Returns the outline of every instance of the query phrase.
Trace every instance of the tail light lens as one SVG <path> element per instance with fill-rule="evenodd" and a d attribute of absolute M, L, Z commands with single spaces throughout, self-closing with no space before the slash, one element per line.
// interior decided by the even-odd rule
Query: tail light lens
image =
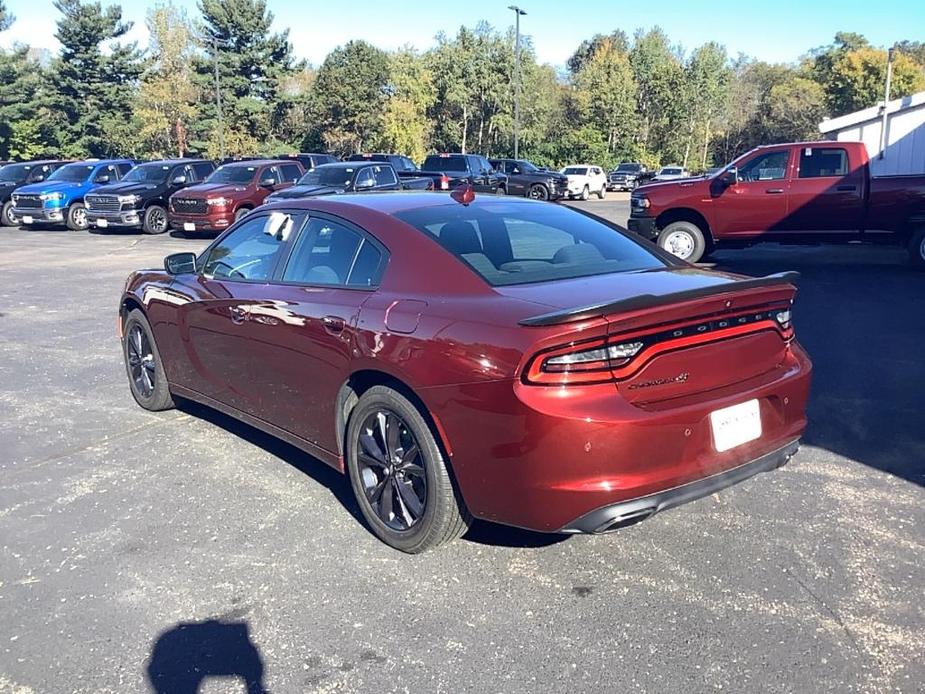
<path fill-rule="evenodd" d="M 442 175 L 440 179 L 440 190 L 449 190 L 449 184 L 450 180 L 448 176 Z"/>
<path fill-rule="evenodd" d="M 529 382 L 539 384 L 584 384 L 609 381 L 611 377 L 611 370 L 625 364 L 642 349 L 643 343 L 638 341 L 615 344 L 608 344 L 602 339 L 596 341 L 554 349 L 536 356 L 528 368 L 526 378 Z"/>

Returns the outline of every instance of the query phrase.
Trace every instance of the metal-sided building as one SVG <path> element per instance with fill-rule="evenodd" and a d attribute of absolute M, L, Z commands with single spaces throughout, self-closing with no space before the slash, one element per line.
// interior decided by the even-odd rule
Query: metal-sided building
<path fill-rule="evenodd" d="M 841 141 L 863 141 L 867 147 L 871 162 L 871 173 L 876 176 L 914 174 L 925 174 L 925 91 L 890 101 L 887 106 L 886 132 L 885 145 L 881 157 L 881 131 L 883 120 L 882 104 L 839 117 L 825 120 L 819 126 L 820 131 L 826 139 Z"/>

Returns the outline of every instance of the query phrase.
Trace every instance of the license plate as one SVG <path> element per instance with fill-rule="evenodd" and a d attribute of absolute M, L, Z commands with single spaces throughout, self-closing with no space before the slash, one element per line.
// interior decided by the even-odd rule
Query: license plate
<path fill-rule="evenodd" d="M 32 224 L 33 222 L 33 217 L 31 216 L 23 216 L 22 220 L 24 224 Z"/>
<path fill-rule="evenodd" d="M 96 221 L 96 224 L 98 228 L 107 228 L 108 226 L 108 220 L 104 219 L 101 218 Z"/>
<path fill-rule="evenodd" d="M 182 225 L 184 226 L 183 227 L 184 231 L 195 231 L 196 229 L 195 223 L 187 222 Z"/>
<path fill-rule="evenodd" d="M 759 403 L 757 398 L 743 403 L 712 412 L 710 416 L 714 445 L 718 452 L 726 451 L 745 443 L 759 438 L 762 432 Z"/>

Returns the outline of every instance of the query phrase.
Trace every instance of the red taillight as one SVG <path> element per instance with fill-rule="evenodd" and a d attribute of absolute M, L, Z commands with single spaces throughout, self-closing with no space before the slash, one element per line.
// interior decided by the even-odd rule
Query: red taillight
<path fill-rule="evenodd" d="M 450 180 L 448 176 L 444 174 L 440 179 L 440 190 L 449 190 L 449 184 Z"/>
<path fill-rule="evenodd" d="M 643 342 L 633 341 L 617 343 L 609 342 L 604 338 L 588 342 L 576 343 L 546 351 L 534 357 L 527 370 L 526 380 L 531 383 L 552 385 L 583 384 L 612 381 L 612 370 L 626 364 L 643 348 Z"/>

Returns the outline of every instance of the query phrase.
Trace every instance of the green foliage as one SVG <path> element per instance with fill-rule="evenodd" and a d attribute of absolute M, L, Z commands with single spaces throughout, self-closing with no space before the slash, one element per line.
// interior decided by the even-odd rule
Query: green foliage
<path fill-rule="evenodd" d="M 15 19 L 13 15 L 9 13 L 4 2 L 0 0 L 0 31 L 3 31 L 7 29 L 11 26 Z"/>
<path fill-rule="evenodd" d="M 874 105 L 883 100 L 887 63 L 887 51 L 871 47 L 864 37 L 849 33 L 837 33 L 833 45 L 814 50 L 805 68 L 809 77 L 822 86 L 826 94 L 826 100 L 832 116 L 838 116 Z M 925 88 L 925 76 L 921 62 L 917 62 L 916 43 L 905 42 L 905 49 L 895 52 L 891 85 L 891 98 L 905 96 Z"/>
<path fill-rule="evenodd" d="M 195 122 L 194 139 L 213 143 L 216 154 L 221 151 L 216 92 L 215 68 L 217 63 L 225 139 L 228 143 L 226 154 L 246 155 L 257 153 L 249 149 L 278 136 L 286 120 L 288 102 L 284 97 L 283 90 L 295 66 L 287 31 L 276 34 L 270 31 L 274 16 L 268 11 L 266 0 L 200 0 L 198 7 L 202 15 L 199 37 L 203 52 L 195 62 L 194 82 L 203 100 L 201 107 L 202 117 Z"/>
<path fill-rule="evenodd" d="M 83 2 L 79 0 L 57 0 L 54 4 L 61 14 L 55 35 L 62 46 L 61 54 L 52 65 L 50 80 L 54 87 L 51 96 L 51 104 L 63 117 L 63 127 L 58 136 L 60 151 L 79 156 L 109 156 L 124 150 L 127 130 L 124 126 L 130 119 L 137 80 L 142 68 L 140 54 L 134 43 L 126 45 L 116 42 L 131 29 L 132 24 L 122 21 L 121 7 L 116 6 L 102 7 L 99 2 Z"/>
<path fill-rule="evenodd" d="M 314 84 L 311 109 L 317 129 L 315 136 L 331 151 L 342 155 L 360 151 L 381 137 L 382 114 L 388 98 L 387 89 L 390 79 L 389 57 L 385 52 L 363 41 L 351 41 L 344 46 L 333 49 L 319 69 Z"/>
<path fill-rule="evenodd" d="M 142 152 L 147 156 L 156 157 L 184 156 L 188 149 L 188 132 L 198 113 L 197 105 L 198 91 L 193 82 L 193 62 L 195 51 L 191 27 L 184 11 L 169 3 L 157 5 L 149 11 L 146 23 L 150 34 L 148 50 L 149 60 L 142 77 L 134 107 L 134 119 L 137 126 L 137 136 Z"/>

